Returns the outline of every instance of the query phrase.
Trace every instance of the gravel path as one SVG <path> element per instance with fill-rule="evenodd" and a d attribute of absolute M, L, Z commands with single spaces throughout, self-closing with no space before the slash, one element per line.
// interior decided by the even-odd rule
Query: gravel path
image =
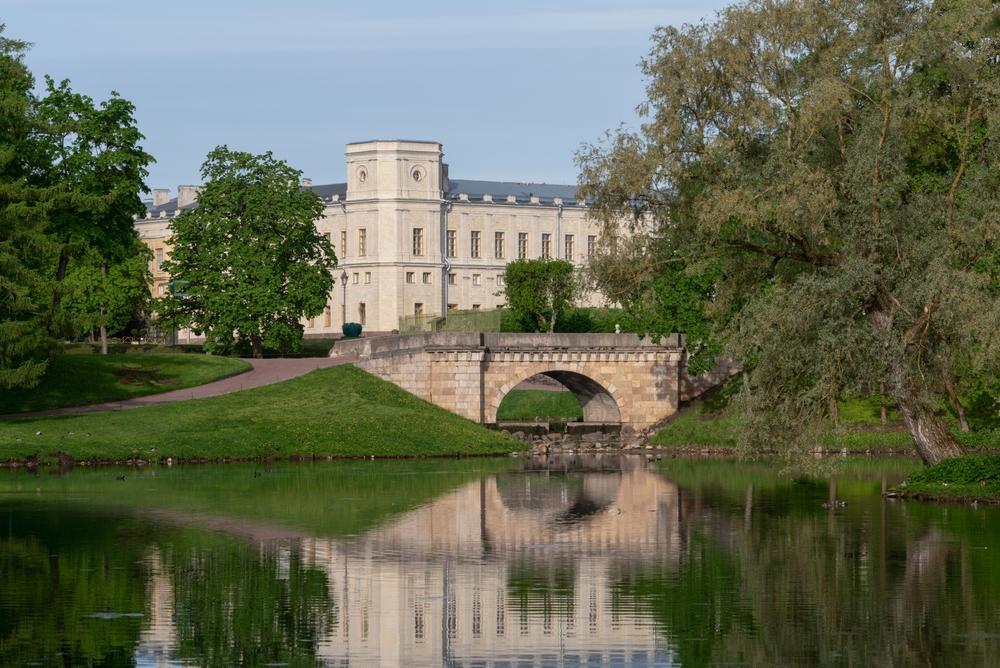
<path fill-rule="evenodd" d="M 136 408 L 185 400 L 216 396 L 267 385 L 301 376 L 315 369 L 331 367 L 355 361 L 354 357 L 338 357 L 253 359 L 244 359 L 253 367 L 246 372 L 194 387 L 119 401 L 30 412 L 0 415 L 0 420 L 98 412 Z"/>

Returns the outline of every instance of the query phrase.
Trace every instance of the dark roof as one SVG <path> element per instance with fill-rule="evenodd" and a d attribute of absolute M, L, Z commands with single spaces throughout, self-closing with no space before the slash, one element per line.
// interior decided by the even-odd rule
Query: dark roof
<path fill-rule="evenodd" d="M 449 179 L 444 198 L 448 200 L 458 200 L 461 193 L 467 195 L 470 201 L 482 201 L 483 196 L 487 194 L 491 195 L 495 204 L 505 204 L 507 197 L 513 195 L 517 204 L 528 204 L 532 196 L 538 196 L 540 204 L 552 205 L 554 198 L 562 198 L 564 206 L 577 206 L 578 187 L 574 185 L 565 185 L 456 179 Z M 311 190 L 321 197 L 324 201 L 331 201 L 335 195 L 342 201 L 347 197 L 347 183 L 334 183 L 309 186 Z M 175 197 L 162 205 L 154 206 L 150 200 L 145 202 L 147 211 L 152 218 L 157 218 L 164 211 L 169 218 L 178 213 L 177 198 Z M 196 207 L 197 203 L 192 203 L 180 208 L 186 210 Z"/>

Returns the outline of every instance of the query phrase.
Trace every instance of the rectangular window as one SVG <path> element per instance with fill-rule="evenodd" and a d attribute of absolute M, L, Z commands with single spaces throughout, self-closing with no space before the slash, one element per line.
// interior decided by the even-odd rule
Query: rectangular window
<path fill-rule="evenodd" d="M 412 235 L 412 254 L 415 256 L 421 256 L 424 254 L 423 237 L 423 228 L 413 228 Z"/>
<path fill-rule="evenodd" d="M 366 284 L 370 284 L 372 275 L 371 272 L 365 272 L 364 277 L 364 283 Z"/>
<path fill-rule="evenodd" d="M 587 240 L 587 256 L 591 257 L 595 254 L 596 246 L 596 235 L 588 235 Z"/>
<path fill-rule="evenodd" d="M 324 323 L 324 327 L 331 328 L 332 320 L 332 315 L 330 307 L 326 307 L 324 310 L 323 319 Z"/>
<path fill-rule="evenodd" d="M 341 258 L 346 258 L 347 254 L 347 230 L 342 230 L 340 234 L 340 254 Z"/>
<path fill-rule="evenodd" d="M 422 283 L 425 284 L 431 284 L 431 272 L 423 272 L 422 277 Z"/>
<path fill-rule="evenodd" d="M 504 284 L 504 274 L 498 274 L 496 278 L 496 282 L 497 286 L 503 286 Z"/>
<path fill-rule="evenodd" d="M 367 252 L 366 235 L 366 228 L 362 228 L 358 230 L 358 242 L 357 255 L 360 257 L 365 257 Z"/>
<path fill-rule="evenodd" d="M 355 272 L 352 276 L 352 283 L 355 284 L 355 285 L 359 283 L 359 273 Z"/>
<path fill-rule="evenodd" d="M 422 316 L 424 312 L 424 307 L 423 303 L 414 303 L 414 316 Z"/>
<path fill-rule="evenodd" d="M 363 325 L 367 324 L 366 321 L 366 304 L 362 302 L 358 306 L 358 315 L 359 323 Z"/>
<path fill-rule="evenodd" d="M 473 274 L 472 277 L 472 284 L 475 286 L 480 286 L 481 284 L 481 274 Z"/>
<path fill-rule="evenodd" d="M 472 310 L 480 310 L 481 305 L 479 304 L 473 304 L 472 306 Z"/>
<path fill-rule="evenodd" d="M 574 245 L 574 236 L 571 234 L 565 234 L 564 251 L 564 258 L 568 261 L 572 261 L 573 257 Z"/>
<path fill-rule="evenodd" d="M 458 309 L 458 304 L 454 303 L 449 303 L 447 306 L 448 311 L 450 312 L 454 311 Z"/>
<path fill-rule="evenodd" d="M 527 253 L 528 237 L 527 233 L 518 233 L 518 259 L 527 259 Z"/>
<path fill-rule="evenodd" d="M 155 264 L 155 269 L 160 272 L 164 259 L 164 248 L 157 248 L 155 252 L 156 261 Z"/>
<path fill-rule="evenodd" d="M 470 252 L 472 258 L 480 258 L 481 254 L 481 250 L 480 231 L 471 231 Z"/>
<path fill-rule="evenodd" d="M 542 259 L 551 259 L 551 234 L 543 233 L 541 236 L 541 255 Z"/>
<path fill-rule="evenodd" d="M 307 328 L 312 330 L 315 326 L 315 318 L 309 318 L 307 324 Z"/>
<path fill-rule="evenodd" d="M 447 243 L 446 252 L 446 256 L 449 258 L 453 258 L 457 256 L 456 230 L 447 230 L 446 243 Z"/>
<path fill-rule="evenodd" d="M 496 231 L 495 234 L 494 255 L 496 259 L 503 259 L 505 255 L 505 246 L 504 231 Z"/>
<path fill-rule="evenodd" d="M 411 284 L 415 282 L 414 276 L 415 276 L 414 272 L 410 271 L 409 271 L 405 273 L 405 279 L 406 283 Z"/>
<path fill-rule="evenodd" d="M 456 274 L 454 273 L 449 273 L 448 276 L 448 284 L 451 285 L 455 285 L 456 283 Z"/>

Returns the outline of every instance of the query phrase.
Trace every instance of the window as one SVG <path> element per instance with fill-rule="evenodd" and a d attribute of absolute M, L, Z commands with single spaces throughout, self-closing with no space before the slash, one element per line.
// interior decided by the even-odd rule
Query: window
<path fill-rule="evenodd" d="M 496 278 L 496 282 L 497 286 L 503 286 L 504 284 L 504 274 L 498 274 Z"/>
<path fill-rule="evenodd" d="M 423 228 L 413 228 L 412 237 L 412 254 L 415 256 L 421 256 L 424 254 L 423 239 Z"/>
<path fill-rule="evenodd" d="M 596 244 L 596 235 L 588 235 L 587 240 L 587 256 L 591 257 L 595 254 Z"/>
<path fill-rule="evenodd" d="M 527 251 L 528 237 L 527 233 L 518 233 L 518 259 L 526 259 L 527 255 Z"/>
<path fill-rule="evenodd" d="M 358 230 L 358 242 L 357 255 L 361 257 L 366 256 L 367 249 L 366 238 L 366 228 L 362 228 Z"/>
<path fill-rule="evenodd" d="M 505 254 L 505 247 L 504 231 L 495 231 L 494 250 L 494 255 L 496 259 L 503 259 Z"/>
<path fill-rule="evenodd" d="M 358 306 L 358 315 L 359 323 L 363 325 L 367 324 L 366 321 L 366 304 L 362 301 Z"/>
<path fill-rule="evenodd" d="M 163 296 L 164 294 L 164 284 L 161 284 L 157 286 L 157 292 L 158 296 Z"/>
<path fill-rule="evenodd" d="M 324 327 L 331 328 L 332 320 L 332 316 L 330 307 L 326 307 L 324 310 L 323 317 Z"/>
<path fill-rule="evenodd" d="M 477 286 L 481 285 L 481 274 L 473 274 L 472 277 L 472 285 Z"/>
<path fill-rule="evenodd" d="M 456 283 L 456 274 L 452 272 L 448 274 L 448 284 L 451 285 L 455 285 Z"/>
<path fill-rule="evenodd" d="M 405 273 L 405 279 L 406 283 L 411 284 L 415 282 L 414 276 L 415 276 L 414 272 L 410 271 L 409 271 Z"/>
<path fill-rule="evenodd" d="M 472 306 L 472 310 L 480 310 L 481 305 L 479 304 L 473 304 Z"/>
<path fill-rule="evenodd" d="M 573 257 L 574 245 L 574 236 L 571 234 L 566 234 L 564 244 L 564 260 L 572 261 Z"/>
<path fill-rule="evenodd" d="M 345 258 L 347 254 L 347 230 L 342 230 L 340 234 L 340 252 L 341 258 Z"/>
<path fill-rule="evenodd" d="M 480 231 L 471 231 L 471 249 L 470 253 L 472 258 L 480 258 L 481 254 L 481 236 Z"/>
<path fill-rule="evenodd" d="M 541 255 L 542 259 L 551 259 L 551 234 L 543 233 L 541 236 Z"/>
<path fill-rule="evenodd" d="M 307 328 L 312 329 L 315 327 L 315 318 L 309 318 L 307 324 Z"/>
<path fill-rule="evenodd" d="M 355 285 L 359 283 L 359 273 L 355 272 L 352 276 L 352 283 L 355 284 Z"/>
<path fill-rule="evenodd" d="M 423 303 L 414 303 L 414 316 L 422 316 L 424 312 L 424 307 Z"/>
<path fill-rule="evenodd" d="M 450 312 L 454 311 L 458 309 L 458 304 L 454 303 L 449 303 L 447 306 L 448 311 Z"/>
<path fill-rule="evenodd" d="M 156 261 L 155 264 L 156 271 L 160 271 L 164 260 L 164 248 L 157 248 L 155 252 Z"/>
<path fill-rule="evenodd" d="M 456 248 L 457 243 L 456 240 L 456 230 L 448 230 L 446 238 L 446 257 L 453 258 L 457 256 Z"/>
<path fill-rule="evenodd" d="M 364 283 L 366 284 L 370 284 L 371 282 L 371 276 L 372 276 L 371 272 L 365 272 L 364 275 Z"/>
<path fill-rule="evenodd" d="M 422 277 L 422 283 L 425 284 L 431 284 L 431 272 L 423 272 Z"/>

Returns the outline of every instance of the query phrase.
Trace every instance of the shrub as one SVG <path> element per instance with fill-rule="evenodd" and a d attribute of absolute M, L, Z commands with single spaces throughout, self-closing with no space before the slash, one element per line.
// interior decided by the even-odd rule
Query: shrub
<path fill-rule="evenodd" d="M 362 326 L 360 323 L 352 322 L 347 322 L 342 327 L 343 336 L 350 338 L 356 338 L 361 336 L 362 332 Z"/>
<path fill-rule="evenodd" d="M 1000 484 L 1000 456 L 967 455 L 965 456 L 946 459 L 931 467 L 915 472 L 909 476 L 906 483 L 947 483 L 951 485 L 992 484 Z"/>

